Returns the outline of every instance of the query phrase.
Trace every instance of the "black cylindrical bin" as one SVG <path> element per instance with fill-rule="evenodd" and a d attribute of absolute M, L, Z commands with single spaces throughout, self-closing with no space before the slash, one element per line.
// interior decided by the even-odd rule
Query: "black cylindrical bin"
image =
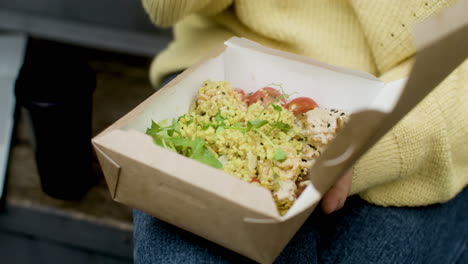
<path fill-rule="evenodd" d="M 17 78 L 15 90 L 17 104 L 25 108 L 32 128 L 37 168 L 40 176 L 41 185 L 44 192 L 56 198 L 70 200 L 80 199 L 96 181 L 96 177 L 92 174 L 92 158 L 91 135 L 92 97 L 96 84 L 96 75 L 76 49 L 71 48 L 55 43 L 29 39 L 24 59 L 24 63 Z"/>

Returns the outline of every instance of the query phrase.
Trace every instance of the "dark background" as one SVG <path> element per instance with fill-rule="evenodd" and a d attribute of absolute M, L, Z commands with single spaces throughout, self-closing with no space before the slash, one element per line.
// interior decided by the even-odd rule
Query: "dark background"
<path fill-rule="evenodd" d="M 96 87 L 93 96 L 92 134 L 96 135 L 156 91 L 149 84 L 148 69 L 152 59 L 171 39 L 171 29 L 159 29 L 153 26 L 144 12 L 140 1 L 125 0 L 0 0 L 0 37 L 4 34 L 21 33 L 43 45 L 61 46 L 73 53 L 78 54 L 91 68 L 96 75 Z M 79 201 L 66 201 L 50 197 L 42 192 L 32 144 L 32 133 L 26 121 L 25 110 L 19 106 L 16 112 L 16 123 L 12 143 L 7 177 L 6 198 L 0 212 L 0 263 L 132 263 L 132 228 L 131 209 L 112 201 L 95 157 L 93 157 L 94 172 L 100 181 Z"/>

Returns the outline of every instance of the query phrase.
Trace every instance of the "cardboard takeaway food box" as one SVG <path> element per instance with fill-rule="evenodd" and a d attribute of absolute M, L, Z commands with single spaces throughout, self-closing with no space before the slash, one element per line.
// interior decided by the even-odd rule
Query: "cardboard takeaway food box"
<path fill-rule="evenodd" d="M 459 64 L 466 58 L 468 49 L 459 43 L 468 43 L 466 18 L 454 24 L 450 18 L 456 10 L 441 15 L 423 24 L 417 32 L 418 53 L 413 72 L 408 79 L 385 83 L 367 73 L 330 65 L 292 54 L 267 48 L 245 39 L 235 38 L 228 40 L 222 50 L 217 51 L 198 64 L 191 67 L 92 140 L 113 199 L 132 207 L 137 208 L 158 218 L 203 237 L 259 262 L 269 263 L 274 260 L 315 208 L 322 195 L 336 180 L 354 162 Z M 347 110 L 353 113 L 350 122 L 330 145 L 308 174 L 314 185 L 308 187 L 284 216 L 279 215 L 269 190 L 245 182 L 221 171 L 155 145 L 150 136 L 143 134 L 152 121 L 169 120 L 187 112 L 200 86 L 206 79 L 230 81 L 233 86 L 253 91 L 272 83 L 281 83 L 287 93 L 295 92 L 295 96 L 308 96 L 317 101 L 321 107 Z M 463 13 L 458 13 L 458 18 L 463 17 Z"/>

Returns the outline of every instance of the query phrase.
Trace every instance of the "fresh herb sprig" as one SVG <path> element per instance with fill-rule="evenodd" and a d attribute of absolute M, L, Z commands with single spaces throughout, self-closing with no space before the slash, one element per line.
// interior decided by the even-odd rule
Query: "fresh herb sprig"
<path fill-rule="evenodd" d="M 267 108 L 274 105 L 282 99 L 286 99 L 289 98 L 289 95 L 282 93 L 281 95 L 275 98 L 266 105 L 264 107 L 260 113 L 257 118 L 260 118 L 264 113 Z"/>
<path fill-rule="evenodd" d="M 221 162 L 216 157 L 207 147 L 206 142 L 202 139 L 196 136 L 194 139 L 184 138 L 181 134 L 178 122 L 174 119 L 171 125 L 167 126 L 162 126 L 156 122 L 152 121 L 151 127 L 146 130 L 146 134 L 150 135 L 153 139 L 154 143 L 167 149 L 172 150 L 187 157 L 191 158 L 207 165 L 217 168 L 222 168 L 223 166 Z"/>
<path fill-rule="evenodd" d="M 280 88 L 281 94 L 281 95 L 275 98 L 271 101 L 265 106 L 264 107 L 258 117 L 259 119 L 261 116 L 267 108 L 271 106 L 276 104 L 278 102 L 283 99 L 289 99 L 291 96 L 292 95 L 296 93 L 296 92 L 289 94 L 286 93 L 283 88 L 282 84 L 271 83 L 266 86 L 276 86 Z"/>
<path fill-rule="evenodd" d="M 275 122 L 271 124 L 269 124 L 271 128 L 269 132 L 267 133 L 271 133 L 274 129 L 278 129 L 281 131 L 286 133 L 287 132 L 291 129 L 291 126 L 288 124 L 280 121 L 281 114 L 283 109 L 280 105 L 272 105 L 273 108 L 278 114 L 277 118 Z"/>

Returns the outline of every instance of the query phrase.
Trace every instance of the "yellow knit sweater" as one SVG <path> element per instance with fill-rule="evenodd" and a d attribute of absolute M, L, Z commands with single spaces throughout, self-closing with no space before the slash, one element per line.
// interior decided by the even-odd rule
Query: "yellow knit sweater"
<path fill-rule="evenodd" d="M 333 64 L 366 71 L 386 81 L 398 79 L 407 75 L 411 67 L 414 50 L 410 33 L 411 25 L 450 5 L 455 1 L 428 0 L 274 0 L 143 0 L 143 4 L 152 21 L 159 26 L 174 26 L 174 41 L 153 62 L 150 72 L 151 82 L 157 87 L 164 75 L 186 68 L 201 58 L 210 50 L 232 36 L 241 36 L 274 48 L 296 53 Z M 465 142 L 468 135 L 468 63 L 464 63 L 454 72 L 354 165 L 352 193 L 357 193 L 369 202 L 385 206 L 418 206 L 447 201 L 461 191 L 468 182 L 468 146 Z"/>

